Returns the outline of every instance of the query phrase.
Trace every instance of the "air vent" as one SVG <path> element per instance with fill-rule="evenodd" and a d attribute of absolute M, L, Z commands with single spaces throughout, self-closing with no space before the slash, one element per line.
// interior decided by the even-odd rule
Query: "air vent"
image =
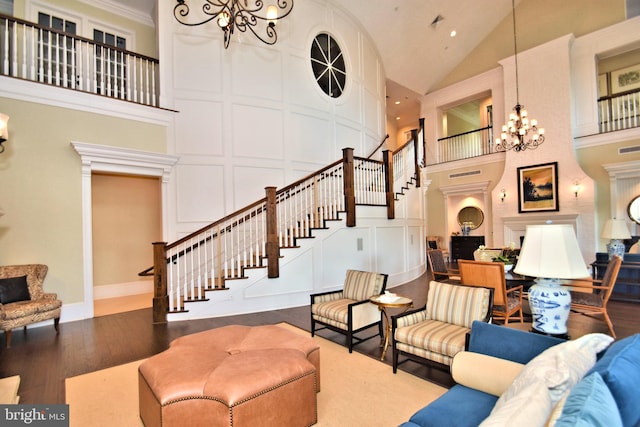
<path fill-rule="evenodd" d="M 640 151 L 640 146 L 628 146 L 630 147 L 626 147 L 620 148 L 618 150 L 619 154 L 625 154 L 634 153 Z"/>
<path fill-rule="evenodd" d="M 480 170 L 473 170 L 475 171 L 470 171 L 452 174 L 449 175 L 449 179 L 453 179 L 458 178 L 476 175 L 482 174 Z"/>

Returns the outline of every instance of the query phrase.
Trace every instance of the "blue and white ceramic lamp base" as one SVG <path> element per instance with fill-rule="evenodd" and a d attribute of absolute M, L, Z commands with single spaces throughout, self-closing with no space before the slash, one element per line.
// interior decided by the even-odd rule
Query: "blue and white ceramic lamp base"
<path fill-rule="evenodd" d="M 624 259 L 625 250 L 625 246 L 622 240 L 616 239 L 611 239 L 610 243 L 606 245 L 609 259 L 610 261 L 614 255 L 617 255 Z"/>
<path fill-rule="evenodd" d="M 568 289 L 561 286 L 557 279 L 536 279 L 536 283 L 529 288 L 529 302 L 533 320 L 533 327 L 536 331 L 554 335 L 563 335 L 567 334 L 567 323 L 569 315 L 571 303 L 571 296 Z"/>

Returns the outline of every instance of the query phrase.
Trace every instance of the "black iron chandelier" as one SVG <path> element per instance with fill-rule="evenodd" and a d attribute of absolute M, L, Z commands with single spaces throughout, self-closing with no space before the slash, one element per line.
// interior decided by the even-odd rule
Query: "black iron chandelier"
<path fill-rule="evenodd" d="M 293 7 L 293 0 L 192 0 L 188 3 L 200 3 L 201 7 L 196 8 L 192 11 L 186 0 L 178 0 L 174 10 L 174 16 L 181 24 L 189 26 L 198 26 L 216 19 L 218 26 L 224 31 L 224 48 L 228 48 L 231 37 L 236 29 L 242 32 L 250 31 L 265 44 L 272 45 L 277 42 L 276 22 L 290 14 Z M 270 1 L 272 4 L 265 4 L 265 1 Z"/>
<path fill-rule="evenodd" d="M 529 118 L 526 110 L 524 106 L 520 104 L 519 99 L 518 65 L 517 56 L 516 26 L 515 7 L 515 0 L 512 0 L 513 20 L 514 48 L 516 79 L 516 104 L 513 109 L 515 112 L 510 113 L 508 123 L 502 126 L 502 130 L 500 138 L 496 138 L 495 143 L 496 151 L 507 151 L 512 149 L 519 152 L 528 149 L 534 149 L 544 142 L 544 129 L 537 126 L 537 120 Z"/>

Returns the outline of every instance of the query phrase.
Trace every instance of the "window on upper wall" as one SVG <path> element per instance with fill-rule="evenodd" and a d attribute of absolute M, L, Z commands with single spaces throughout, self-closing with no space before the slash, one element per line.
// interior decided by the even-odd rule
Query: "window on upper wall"
<path fill-rule="evenodd" d="M 342 95 L 346 82 L 346 68 L 344 56 L 342 51 L 336 40 L 327 33 L 320 33 L 315 38 L 312 44 L 310 52 L 312 69 L 317 83 L 324 92 L 329 96 L 333 98 L 337 98 Z"/>
<path fill-rule="evenodd" d="M 124 98 L 126 97 L 127 78 L 126 59 L 122 50 L 126 50 L 127 47 L 126 38 L 97 29 L 93 29 L 93 40 L 98 43 L 95 48 L 95 55 L 96 71 L 98 83 L 98 93 Z"/>
<path fill-rule="evenodd" d="M 38 14 L 38 24 L 42 26 L 50 28 L 55 31 L 49 32 L 45 31 L 38 33 L 38 64 L 39 81 L 45 82 L 51 84 L 61 84 L 65 79 L 69 87 L 75 78 L 73 70 L 73 65 L 75 61 L 75 41 L 73 37 L 68 37 L 76 35 L 77 23 L 60 17 L 41 12 Z"/>

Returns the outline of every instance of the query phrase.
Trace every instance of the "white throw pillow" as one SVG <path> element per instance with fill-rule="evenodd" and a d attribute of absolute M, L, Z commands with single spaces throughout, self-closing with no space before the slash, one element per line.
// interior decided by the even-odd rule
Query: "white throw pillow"
<path fill-rule="evenodd" d="M 527 385 L 526 387 L 522 388 L 520 393 L 501 406 L 496 405 L 490 414 L 480 425 L 480 427 L 506 427 L 515 426 L 540 427 L 544 426 L 552 407 L 551 400 L 546 386 L 544 382 L 539 381 Z"/>
<path fill-rule="evenodd" d="M 526 364 L 524 368 L 504 394 L 500 398 L 496 404 L 497 408 L 517 395 L 531 383 L 542 381 L 547 386 L 553 407 L 564 394 L 583 378 L 586 373 L 595 363 L 597 354 L 608 347 L 614 339 L 608 335 L 596 333 L 585 335 L 579 338 L 562 343 L 549 348 Z"/>

